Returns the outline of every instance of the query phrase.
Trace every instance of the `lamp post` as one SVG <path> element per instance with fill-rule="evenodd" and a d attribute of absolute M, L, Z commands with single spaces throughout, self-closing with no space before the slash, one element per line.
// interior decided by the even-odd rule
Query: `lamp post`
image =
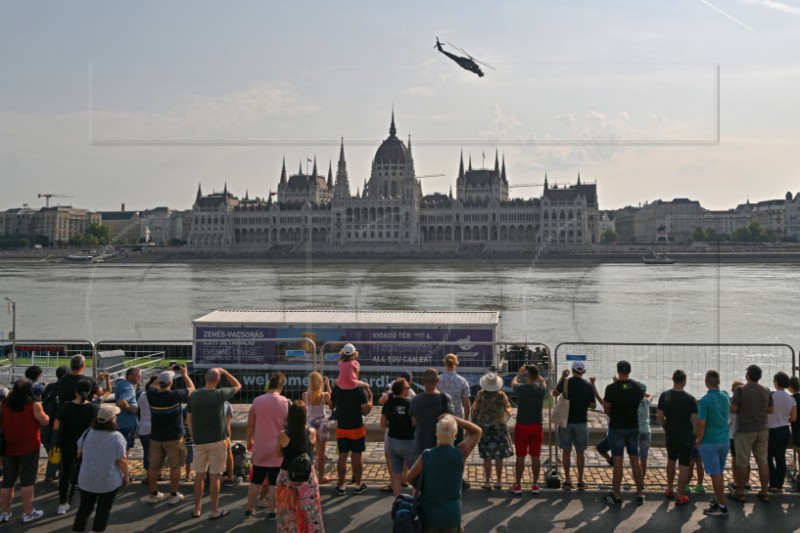
<path fill-rule="evenodd" d="M 15 364 L 16 352 L 16 302 L 5 296 L 5 301 L 9 302 L 8 306 L 9 310 L 12 314 L 12 330 L 9 335 L 9 337 L 12 342 L 12 347 L 11 360 L 12 364 Z"/>

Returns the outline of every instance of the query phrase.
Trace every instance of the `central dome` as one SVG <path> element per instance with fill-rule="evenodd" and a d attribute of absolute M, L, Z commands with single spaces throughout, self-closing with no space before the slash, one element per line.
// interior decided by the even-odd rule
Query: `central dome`
<path fill-rule="evenodd" d="M 405 164 L 407 159 L 408 150 L 404 143 L 396 136 L 396 129 L 394 121 L 394 115 L 392 111 L 392 117 L 389 131 L 390 135 L 379 147 L 375 155 L 374 164 Z"/>

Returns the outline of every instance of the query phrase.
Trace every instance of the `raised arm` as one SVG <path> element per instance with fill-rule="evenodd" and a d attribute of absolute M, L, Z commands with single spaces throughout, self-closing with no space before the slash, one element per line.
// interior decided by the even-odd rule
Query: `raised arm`
<path fill-rule="evenodd" d="M 457 447 L 459 448 L 465 461 L 469 456 L 477 445 L 480 440 L 482 433 L 482 429 L 477 425 L 464 419 L 454 417 L 457 425 L 463 429 L 465 433 L 465 438 Z"/>
<path fill-rule="evenodd" d="M 226 378 L 229 384 L 229 386 L 235 388 L 237 393 L 241 390 L 241 383 L 231 374 L 226 370 L 220 367 L 219 370 L 220 374 Z"/>
<path fill-rule="evenodd" d="M 188 394 L 192 394 L 195 390 L 195 386 L 191 378 L 188 373 L 188 371 L 185 365 L 180 365 L 180 372 L 184 380 Z"/>

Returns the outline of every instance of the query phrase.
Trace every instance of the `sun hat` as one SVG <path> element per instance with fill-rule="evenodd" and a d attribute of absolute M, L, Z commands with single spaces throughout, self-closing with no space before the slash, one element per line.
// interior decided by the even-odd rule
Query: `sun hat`
<path fill-rule="evenodd" d="M 485 375 L 480 378 L 479 382 L 482 389 L 486 391 L 493 392 L 502 389 L 504 383 L 502 378 L 495 372 L 497 371 L 489 370 Z"/>
<path fill-rule="evenodd" d="M 100 408 L 97 414 L 97 421 L 101 423 L 106 423 L 112 420 L 116 415 L 120 413 L 120 408 L 115 405 L 111 404 L 103 404 Z"/>
<path fill-rule="evenodd" d="M 348 343 L 344 345 L 345 346 L 341 349 L 341 353 L 349 356 L 354 354 L 356 350 L 354 345 L 350 343 Z"/>

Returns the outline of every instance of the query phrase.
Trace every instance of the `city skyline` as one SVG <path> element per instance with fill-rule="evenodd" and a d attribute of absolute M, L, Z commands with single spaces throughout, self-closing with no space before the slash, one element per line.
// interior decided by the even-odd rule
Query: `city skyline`
<path fill-rule="evenodd" d="M 797 193 L 796 125 L 800 117 L 800 70 L 791 51 L 800 45 L 800 9 L 787 2 L 749 0 L 705 2 L 700 0 L 651 5 L 619 0 L 601 5 L 580 1 L 552 5 L 512 2 L 488 9 L 481 4 L 376 6 L 358 2 L 341 6 L 313 3 L 303 7 L 243 2 L 221 6 L 206 2 L 153 5 L 148 10 L 116 5 L 29 3 L 0 6 L 0 55 L 8 75 L 0 87 L 0 177 L 5 186 L 1 208 L 45 205 L 40 193 L 71 195 L 50 201 L 103 212 L 125 206 L 138 211 L 162 205 L 188 210 L 199 182 L 206 191 L 224 189 L 264 197 L 275 188 L 284 156 L 289 169 L 315 156 L 321 169 L 335 159 L 343 136 L 354 190 L 369 176 L 370 155 L 383 136 L 385 118 L 394 105 L 400 130 L 413 140 L 417 174 L 445 174 L 423 180 L 423 192 L 446 191 L 456 180 L 460 151 L 480 168 L 484 151 L 490 167 L 496 148 L 507 157 L 509 184 L 541 183 L 546 172 L 551 183 L 574 183 L 577 177 L 602 184 L 600 208 L 613 209 L 655 200 L 688 197 L 713 210 Z M 432 48 L 436 38 L 452 42 L 496 68 L 480 78 L 459 68 Z M 516 188 L 513 196 L 534 197 L 541 191 Z"/>

